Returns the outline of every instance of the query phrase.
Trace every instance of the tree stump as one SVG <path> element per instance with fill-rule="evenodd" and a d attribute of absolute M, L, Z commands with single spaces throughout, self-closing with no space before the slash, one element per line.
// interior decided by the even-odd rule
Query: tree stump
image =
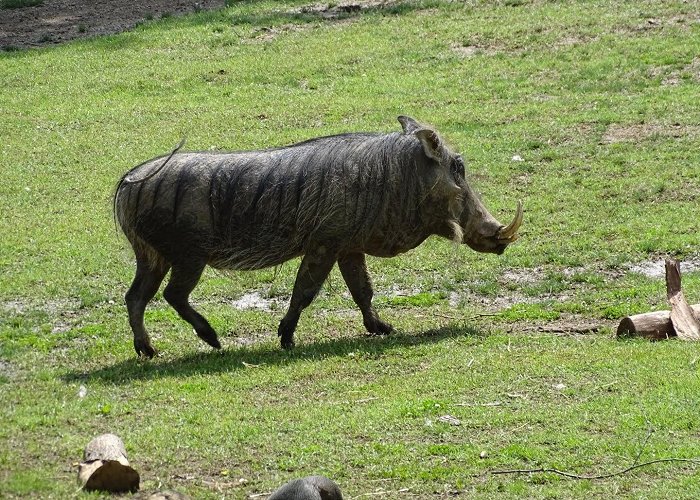
<path fill-rule="evenodd" d="M 667 296 L 672 308 L 670 315 L 672 323 L 677 335 L 684 340 L 700 340 L 700 324 L 692 308 L 688 304 L 681 289 L 681 282 L 679 262 L 673 259 L 667 259 L 665 263 L 666 267 Z"/>
<path fill-rule="evenodd" d="M 104 491 L 118 493 L 139 491 L 140 476 L 133 468 L 129 466 L 124 445 L 121 439 L 113 434 L 103 434 L 90 441 L 84 451 L 84 459 L 79 468 L 78 476 L 79 482 L 83 485 L 83 489 L 87 491 Z"/>

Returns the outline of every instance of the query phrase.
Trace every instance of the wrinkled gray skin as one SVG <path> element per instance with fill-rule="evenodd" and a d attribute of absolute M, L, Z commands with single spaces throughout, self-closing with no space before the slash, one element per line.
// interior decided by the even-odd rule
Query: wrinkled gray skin
<path fill-rule="evenodd" d="M 311 476 L 291 481 L 282 486 L 271 495 L 267 500 L 343 500 L 341 492 L 336 483 L 329 479 L 323 476 Z"/>
<path fill-rule="evenodd" d="M 416 247 L 432 234 L 466 244 L 476 251 L 500 254 L 514 240 L 523 215 L 520 206 L 514 222 L 506 228 L 489 213 L 466 181 L 462 158 L 448 149 L 437 133 L 407 117 L 399 117 L 403 132 L 386 134 L 354 133 L 314 139 L 283 148 L 238 152 L 177 152 L 145 162 L 124 175 L 117 187 L 114 203 L 116 217 L 136 255 L 136 276 L 125 298 L 137 354 L 152 357 L 155 353 L 143 322 L 145 306 L 152 299 L 169 270 L 171 275 L 163 294 L 179 315 L 193 326 L 198 336 L 215 348 L 221 348 L 216 334 L 205 318 L 192 308 L 188 299 L 207 264 L 218 269 L 251 270 L 277 265 L 303 255 L 288 310 L 277 329 L 283 349 L 294 347 L 293 334 L 302 311 L 311 303 L 336 262 L 356 304 L 360 308 L 367 331 L 374 334 L 388 334 L 393 327 L 379 318 L 371 303 L 373 291 L 364 256 L 391 257 Z"/>

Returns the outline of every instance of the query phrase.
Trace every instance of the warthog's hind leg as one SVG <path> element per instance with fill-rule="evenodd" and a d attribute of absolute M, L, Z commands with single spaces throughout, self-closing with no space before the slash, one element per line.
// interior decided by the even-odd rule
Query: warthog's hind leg
<path fill-rule="evenodd" d="M 294 340 L 293 335 L 302 311 L 309 306 L 318 293 L 335 263 L 335 255 L 327 252 L 322 248 L 312 253 L 307 253 L 302 260 L 296 279 L 288 311 L 280 323 L 278 331 L 282 348 L 287 349 L 294 347 Z"/>
<path fill-rule="evenodd" d="M 206 265 L 205 262 L 195 262 L 173 264 L 170 280 L 163 293 L 164 297 L 172 307 L 176 310 L 180 317 L 191 324 L 199 337 L 211 346 L 220 350 L 221 346 L 216 333 L 205 318 L 192 307 L 189 302 L 189 295 L 197 284 Z"/>
<path fill-rule="evenodd" d="M 152 358 L 157 352 L 152 346 L 144 322 L 144 312 L 147 304 L 153 298 L 169 269 L 168 265 L 164 263 L 157 263 L 151 268 L 146 259 L 137 255 L 137 266 L 135 278 L 125 297 L 130 324 L 134 337 L 134 347 L 138 356 L 145 356 Z"/>
<path fill-rule="evenodd" d="M 362 312 L 364 325 L 368 332 L 374 334 L 388 334 L 394 329 L 390 324 L 386 323 L 379 318 L 372 305 L 373 291 L 371 280 L 366 266 L 365 255 L 361 253 L 354 253 L 344 255 L 339 258 L 338 263 L 341 273 L 348 287 L 354 301 Z"/>

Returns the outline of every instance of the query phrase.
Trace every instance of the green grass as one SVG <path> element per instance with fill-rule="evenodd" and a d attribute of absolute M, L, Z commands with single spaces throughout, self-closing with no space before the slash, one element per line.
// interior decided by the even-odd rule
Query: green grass
<path fill-rule="evenodd" d="M 43 2 L 43 0 L 0 0 L 0 9 L 8 9 L 28 7 L 41 5 Z"/>
<path fill-rule="evenodd" d="M 241 1 L 221 11 L 154 20 L 130 32 L 43 49 L 0 53 L 0 391 L 0 497 L 63 498 L 76 493 L 75 466 L 87 441 L 103 431 L 120 435 L 147 491 L 170 487 L 198 498 L 238 498 L 271 490 L 290 478 L 319 473 L 335 478 L 348 498 L 374 494 L 392 498 L 442 498 L 457 493 L 474 498 L 699 497 L 698 468 L 690 463 L 658 464 L 605 480 L 574 481 L 550 474 L 493 476 L 489 470 L 559 468 L 585 475 L 620 470 L 638 459 L 698 458 L 699 347 L 691 343 L 613 339 L 613 330 L 622 316 L 666 307 L 663 277 L 650 277 L 633 266 L 671 255 L 689 263 L 700 261 L 700 131 L 697 112 L 700 31 L 694 2 L 523 2 L 403 2 L 325 18 L 301 1 Z M 110 201 L 117 178 L 133 165 L 171 149 L 184 135 L 190 149 L 259 149 L 337 132 L 397 130 L 399 113 L 433 124 L 468 161 L 469 176 L 493 214 L 506 221 L 521 198 L 526 210 L 521 240 L 502 256 L 485 256 L 434 238 L 403 257 L 369 260 L 379 314 L 398 328 L 394 336 L 368 337 L 337 269 L 299 325 L 295 351 L 280 352 L 275 333 L 292 287 L 298 261 L 256 273 L 206 274 L 192 299 L 219 332 L 225 350 L 212 353 L 158 296 L 145 317 L 161 356 L 151 361 L 136 360 L 122 298 L 133 276 L 133 256 L 114 226 Z M 230 302 L 255 290 L 271 309 L 235 309 Z M 692 303 L 700 300 L 700 272 L 683 273 L 684 292 Z M 458 427 L 439 420 L 445 414 L 460 419 Z"/>

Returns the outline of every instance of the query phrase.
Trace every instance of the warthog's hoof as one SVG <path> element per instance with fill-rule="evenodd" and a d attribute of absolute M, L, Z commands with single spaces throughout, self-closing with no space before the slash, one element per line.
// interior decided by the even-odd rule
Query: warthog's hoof
<path fill-rule="evenodd" d="M 134 340 L 134 347 L 138 357 L 146 357 L 152 359 L 157 353 L 156 349 L 151 346 L 150 342 L 146 341 L 146 342 Z"/>
<path fill-rule="evenodd" d="M 212 338 L 214 339 L 204 339 L 210 346 L 216 349 L 221 349 L 222 347 L 217 337 Z"/>
<path fill-rule="evenodd" d="M 282 348 L 287 350 L 291 349 L 295 346 L 294 339 L 294 333 L 298 320 L 298 316 L 290 319 L 287 315 L 280 322 L 278 329 L 278 335 L 280 338 L 280 343 Z"/>
<path fill-rule="evenodd" d="M 280 340 L 280 344 L 282 348 L 282 349 L 289 350 L 293 349 L 295 347 L 295 343 L 293 338 L 285 338 L 283 335 Z"/>
<path fill-rule="evenodd" d="M 221 345 L 217 335 L 213 329 L 210 328 L 201 332 L 195 330 L 195 333 L 210 346 L 216 349 L 221 349 Z"/>
<path fill-rule="evenodd" d="M 373 335 L 384 335 L 392 333 L 394 329 L 392 325 L 383 321 L 379 319 L 374 319 L 365 323 L 365 326 L 368 332 Z"/>

